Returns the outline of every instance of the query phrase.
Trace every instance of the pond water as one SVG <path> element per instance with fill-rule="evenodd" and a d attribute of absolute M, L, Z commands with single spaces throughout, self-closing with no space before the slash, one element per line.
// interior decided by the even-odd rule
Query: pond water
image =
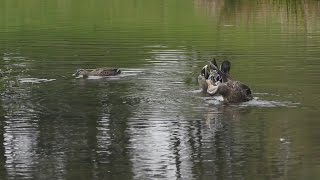
<path fill-rule="evenodd" d="M 320 114 L 319 110 L 320 100 L 320 2 L 311 0 L 261 0 L 257 1 L 199 0 L 140 0 L 111 0 L 103 1 L 93 0 L 47 1 L 33 0 L 27 1 L 3 0 L 0 7 L 0 93 L 0 179 L 198 179 L 320 179 Z M 238 104 L 223 104 L 220 97 L 209 97 L 201 92 L 196 80 L 200 70 L 213 56 L 220 62 L 228 58 L 232 64 L 231 75 L 250 86 L 255 100 Z M 113 78 L 77 79 L 71 76 L 79 68 L 106 67 L 120 67 L 124 74 Z"/>

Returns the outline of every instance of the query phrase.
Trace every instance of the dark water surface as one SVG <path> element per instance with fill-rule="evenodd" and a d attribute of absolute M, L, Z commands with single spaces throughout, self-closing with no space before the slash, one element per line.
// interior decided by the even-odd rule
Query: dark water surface
<path fill-rule="evenodd" d="M 320 179 L 320 114 L 319 110 L 320 100 L 320 2 L 311 0 L 280 1 L 276 0 L 244 1 L 212 0 L 143 0 L 139 1 L 129 0 L 88 1 L 82 0 L 23 1 L 15 0 L 2 0 L 0 7 L 0 93 L 0 179 L 198 179 Z M 200 92 L 196 80 L 199 70 L 211 57 L 216 57 L 221 61 L 228 58 L 232 64 L 232 76 L 251 86 L 255 99 L 247 103 L 226 105 L 217 98 L 208 97 Z M 124 73 L 116 78 L 94 79 L 76 79 L 70 75 L 78 68 L 92 68 L 105 66 L 120 67 Z"/>

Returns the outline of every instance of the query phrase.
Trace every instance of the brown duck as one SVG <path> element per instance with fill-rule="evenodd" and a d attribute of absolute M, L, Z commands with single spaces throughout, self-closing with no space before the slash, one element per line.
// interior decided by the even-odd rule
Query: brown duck
<path fill-rule="evenodd" d="M 88 78 L 90 76 L 100 76 L 104 77 L 111 76 L 115 76 L 121 73 L 121 70 L 116 68 L 107 68 L 103 67 L 105 68 L 88 69 L 79 69 L 72 75 L 77 77 Z"/>
<path fill-rule="evenodd" d="M 208 94 L 213 95 L 222 95 L 224 99 L 225 102 L 230 103 L 234 103 L 245 102 L 253 99 L 250 88 L 246 85 L 240 82 L 241 81 L 236 81 L 230 76 L 229 72 L 231 67 L 231 63 L 228 61 L 224 61 L 220 67 L 220 70 L 215 60 L 215 58 L 213 62 L 209 62 L 209 66 L 206 65 L 202 71 L 198 78 L 199 83 L 202 88 L 202 90 L 207 92 Z"/>

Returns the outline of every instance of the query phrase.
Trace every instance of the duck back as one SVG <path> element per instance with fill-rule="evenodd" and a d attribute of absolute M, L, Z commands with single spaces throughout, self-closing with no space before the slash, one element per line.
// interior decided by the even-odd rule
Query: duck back
<path fill-rule="evenodd" d="M 117 75 L 121 73 L 121 70 L 114 68 L 98 68 L 96 69 L 95 69 L 91 72 L 90 73 L 91 75 L 96 76 L 113 76 Z"/>
<path fill-rule="evenodd" d="M 225 101 L 231 103 L 245 102 L 253 99 L 250 88 L 246 85 L 238 81 L 228 81 L 227 83 L 226 81 L 227 88 L 228 86 L 229 91 L 224 97 Z"/>

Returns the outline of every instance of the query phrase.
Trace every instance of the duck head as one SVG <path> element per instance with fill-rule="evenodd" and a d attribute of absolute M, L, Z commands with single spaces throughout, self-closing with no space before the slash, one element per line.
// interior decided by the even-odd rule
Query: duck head
<path fill-rule="evenodd" d="M 231 67 L 231 63 L 227 60 L 225 60 L 225 62 L 224 60 L 220 66 L 220 70 L 225 73 L 228 74 L 229 74 Z"/>
<path fill-rule="evenodd" d="M 116 73 L 116 75 L 121 74 L 122 71 L 120 69 L 116 69 L 115 75 Z"/>
<path fill-rule="evenodd" d="M 90 73 L 86 70 L 84 69 L 77 69 L 77 71 L 72 75 L 76 77 L 82 76 L 83 78 L 87 78 L 88 77 L 88 73 Z"/>
<path fill-rule="evenodd" d="M 221 82 L 226 82 L 230 80 L 233 80 L 229 73 L 231 68 L 231 63 L 227 60 L 223 61 L 223 62 L 220 67 L 221 68 L 217 68 L 219 67 L 215 59 L 213 61 L 209 61 L 209 63 L 210 67 L 214 70 L 216 70 L 216 71 L 221 77 L 222 78 L 218 80 Z"/>

